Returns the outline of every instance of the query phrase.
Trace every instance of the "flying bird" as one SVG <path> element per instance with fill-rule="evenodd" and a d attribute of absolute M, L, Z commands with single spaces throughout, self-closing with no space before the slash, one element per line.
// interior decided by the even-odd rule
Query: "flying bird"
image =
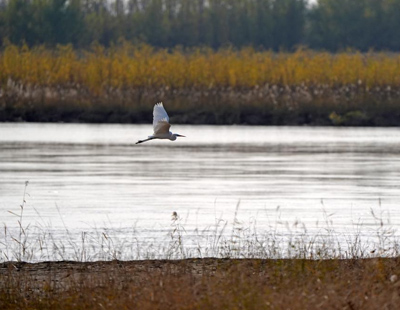
<path fill-rule="evenodd" d="M 153 111 L 153 128 L 154 134 L 143 140 L 139 140 L 136 144 L 142 143 L 150 140 L 157 139 L 168 139 L 174 141 L 179 137 L 185 137 L 185 136 L 178 134 L 170 132 L 169 130 L 171 126 L 169 122 L 169 117 L 166 111 L 163 106 L 162 102 L 155 104 Z"/>

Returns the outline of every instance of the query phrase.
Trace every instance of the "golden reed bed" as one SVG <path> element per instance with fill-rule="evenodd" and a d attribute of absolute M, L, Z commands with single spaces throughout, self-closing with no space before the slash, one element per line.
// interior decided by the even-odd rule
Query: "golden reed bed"
<path fill-rule="evenodd" d="M 314 86 L 321 85 L 332 87 L 343 85 L 363 85 L 367 88 L 392 86 L 396 88 L 400 86 L 400 54 L 345 52 L 334 54 L 300 49 L 294 53 L 274 53 L 267 51 L 256 51 L 250 47 L 237 51 L 229 48 L 216 51 L 206 48 L 191 49 L 186 51 L 176 48 L 172 50 L 156 49 L 146 45 L 135 46 L 127 43 L 107 49 L 95 44 L 90 51 L 74 50 L 70 45 L 60 46 L 55 50 L 49 50 L 42 46 L 32 48 L 7 45 L 0 54 L 0 82 L 5 86 L 9 79 L 25 84 L 59 87 L 84 87 L 95 93 L 100 93 L 108 88 L 164 87 L 179 88 L 246 88 L 261 87 L 265 85 L 294 86 Z"/>
<path fill-rule="evenodd" d="M 75 50 L 69 45 L 50 50 L 42 46 L 34 47 L 6 45 L 0 54 L 0 120 L 119 122 L 148 122 L 147 116 L 155 102 L 164 101 L 176 118 L 174 122 L 225 124 L 235 123 L 272 125 L 291 124 L 349 125 L 400 125 L 400 54 L 345 52 L 334 54 L 300 49 L 294 53 L 274 53 L 267 51 L 257 51 L 251 48 L 236 50 L 228 48 L 216 51 L 206 48 L 185 50 L 178 48 L 171 50 L 153 48 L 147 45 L 136 46 L 128 43 L 123 43 L 110 49 L 94 44 L 89 51 Z"/>

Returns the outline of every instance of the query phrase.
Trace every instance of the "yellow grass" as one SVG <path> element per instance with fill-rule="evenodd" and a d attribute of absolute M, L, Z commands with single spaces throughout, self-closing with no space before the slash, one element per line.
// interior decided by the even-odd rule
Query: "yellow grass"
<path fill-rule="evenodd" d="M 300 85 L 308 87 L 322 86 L 327 87 L 335 87 L 352 84 L 363 87 L 367 90 L 374 87 L 390 86 L 396 88 L 400 86 L 400 54 L 346 52 L 335 54 L 324 52 L 317 52 L 301 49 L 294 53 L 274 53 L 267 51 L 260 52 L 250 48 L 240 50 L 226 49 L 215 51 L 206 48 L 187 51 L 177 48 L 173 50 L 155 49 L 147 45 L 135 46 L 128 43 L 124 43 L 118 46 L 107 49 L 97 45 L 92 47 L 90 51 L 76 51 L 70 46 L 60 46 L 55 50 L 49 50 L 41 46 L 32 48 L 7 45 L 0 54 L 0 82 L 5 88 L 9 81 L 31 86 L 73 88 L 84 88 L 94 95 L 98 95 L 110 90 L 140 88 L 206 89 L 213 88 L 227 88 L 240 89 L 268 85 L 295 86 Z"/>

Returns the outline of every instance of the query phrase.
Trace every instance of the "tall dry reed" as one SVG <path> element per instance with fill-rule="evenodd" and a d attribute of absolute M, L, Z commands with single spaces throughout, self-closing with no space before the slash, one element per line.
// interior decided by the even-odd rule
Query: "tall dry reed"
<path fill-rule="evenodd" d="M 344 52 L 336 54 L 299 49 L 294 53 L 274 53 L 267 51 L 257 51 L 251 48 L 236 50 L 228 48 L 216 51 L 206 48 L 184 50 L 177 48 L 172 50 L 162 49 L 155 49 L 147 45 L 138 46 L 127 43 L 122 44 L 108 49 L 98 45 L 93 45 L 91 50 L 85 51 L 74 50 L 70 45 L 58 46 L 56 50 L 49 50 L 42 46 L 34 47 L 7 45 L 0 54 L 0 81 L 4 88 L 8 81 L 34 86 L 73 87 L 83 87 L 94 93 L 101 93 L 110 88 L 121 89 L 143 87 L 198 88 L 246 88 L 261 87 L 265 85 L 294 86 L 319 86 L 332 87 L 344 85 L 361 85 L 367 89 L 375 87 L 400 87 L 400 55 L 380 52 L 363 54 L 358 52 Z"/>

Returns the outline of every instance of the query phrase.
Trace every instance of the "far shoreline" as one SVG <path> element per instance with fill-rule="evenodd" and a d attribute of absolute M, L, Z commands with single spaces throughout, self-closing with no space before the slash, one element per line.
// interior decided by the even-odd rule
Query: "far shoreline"
<path fill-rule="evenodd" d="M 212 97 L 192 100 L 190 92 L 181 96 L 170 96 L 163 97 L 150 96 L 142 98 L 107 97 L 109 98 L 74 97 L 62 100 L 55 98 L 50 99 L 24 98 L 5 96 L 0 97 L 0 122 L 86 123 L 131 124 L 148 124 L 152 122 L 152 109 L 155 103 L 163 101 L 170 116 L 171 123 L 176 124 L 201 125 L 249 125 L 272 126 L 304 126 L 369 127 L 400 127 L 400 97 L 384 98 L 375 97 L 362 98 L 362 96 L 353 98 L 337 97 L 315 98 L 309 101 L 289 99 L 283 95 L 275 102 L 265 97 L 259 98 L 254 93 L 244 101 L 240 92 L 230 94 L 221 94 Z"/>

